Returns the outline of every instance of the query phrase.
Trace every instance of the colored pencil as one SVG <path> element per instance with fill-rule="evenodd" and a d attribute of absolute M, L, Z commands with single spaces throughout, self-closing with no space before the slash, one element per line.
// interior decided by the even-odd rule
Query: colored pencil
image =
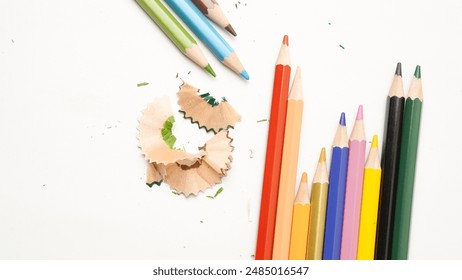
<path fill-rule="evenodd" d="M 406 100 L 403 120 L 400 156 L 400 161 L 397 190 L 396 195 L 396 205 L 392 246 L 392 259 L 398 259 L 402 260 L 408 258 L 409 234 L 410 230 L 412 205 L 418 146 L 419 135 L 423 98 L 421 78 L 421 70 L 419 65 L 415 70 L 414 76 L 410 86 Z"/>
<path fill-rule="evenodd" d="M 289 256 L 289 252 L 294 198 L 296 183 L 300 137 L 303 112 L 303 103 L 301 76 L 301 72 L 300 67 L 297 67 L 292 86 L 288 99 L 286 121 L 284 136 L 283 152 L 281 166 L 276 217 L 275 230 L 272 259 L 287 260 Z"/>
<path fill-rule="evenodd" d="M 340 259 L 340 251 L 342 230 L 346 179 L 349 147 L 348 146 L 348 138 L 346 124 L 345 113 L 341 113 L 340 119 L 336 134 L 333 142 L 332 155 L 329 178 L 329 186 L 326 219 L 323 255 L 323 259 L 330 260 L 336 260 Z"/>
<path fill-rule="evenodd" d="M 255 258 L 258 260 L 270 260 L 272 257 L 274 234 L 280 174 L 286 117 L 291 68 L 290 65 L 288 35 L 284 36 L 276 64 L 275 69 L 269 127 L 268 133 L 265 164 L 261 199 L 258 232 Z"/>
<path fill-rule="evenodd" d="M 326 208 L 329 182 L 328 179 L 328 174 L 326 160 L 325 148 L 322 148 L 316 171 L 314 176 L 312 185 L 311 210 L 308 242 L 306 259 L 311 260 L 321 260 L 322 256 L 325 226 Z"/>
<path fill-rule="evenodd" d="M 192 1 L 201 12 L 210 19 L 217 24 L 226 30 L 234 36 L 238 36 L 237 35 L 235 31 L 219 5 L 216 0 L 192 0 Z"/>
<path fill-rule="evenodd" d="M 378 206 L 380 189 L 381 177 L 380 156 L 378 150 L 378 136 L 374 134 L 366 165 L 365 163 L 364 176 L 363 191 L 361 205 L 358 248 L 357 257 L 358 260 L 373 260 L 374 258 L 376 234 Z"/>
<path fill-rule="evenodd" d="M 225 40 L 209 22 L 205 17 L 190 0 L 164 0 L 175 12 L 182 20 L 220 61 L 232 70 L 248 81 L 249 77 L 247 72 L 244 68 L 236 54 L 229 44 Z"/>
<path fill-rule="evenodd" d="M 215 77 L 216 75 L 214 71 L 210 65 L 197 44 L 197 42 L 165 6 L 158 0 L 135 0 L 160 28 L 182 53 L 199 66 Z"/>
<path fill-rule="evenodd" d="M 364 129 L 363 116 L 363 108 L 360 104 L 357 114 L 354 126 L 351 133 L 349 141 L 349 151 L 345 195 L 344 210 L 341 245 L 340 259 L 348 259 L 353 260 L 357 258 L 358 235 L 361 203 L 361 199 L 363 180 L 365 157 L 366 142 Z"/>
<path fill-rule="evenodd" d="M 392 238 L 396 191 L 398 181 L 399 163 L 400 165 L 399 157 L 401 141 L 402 125 L 405 100 L 402 79 L 401 63 L 397 63 L 396 69 L 389 92 L 386 103 L 386 109 L 384 133 L 381 167 L 382 171 L 381 186 L 379 202 L 379 206 L 376 237 L 375 259 L 384 260 L 390 259 L 391 255 Z"/>
<path fill-rule="evenodd" d="M 298 191 L 295 200 L 293 208 L 293 214 L 291 234 L 290 242 L 289 255 L 289 260 L 304 260 L 306 255 L 307 243 L 309 229 L 310 201 L 310 196 L 308 187 L 307 175 L 305 171 L 302 176 Z"/>

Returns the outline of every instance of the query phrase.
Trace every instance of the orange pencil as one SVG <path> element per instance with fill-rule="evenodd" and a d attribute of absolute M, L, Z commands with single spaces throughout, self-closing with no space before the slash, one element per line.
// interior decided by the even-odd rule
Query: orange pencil
<path fill-rule="evenodd" d="M 301 129 L 303 110 L 303 103 L 300 67 L 297 67 L 293 83 L 288 100 L 286 121 L 281 169 L 279 185 L 275 230 L 272 259 L 287 260 L 289 256 L 289 251 L 291 231 L 291 226 L 293 211 L 294 196 L 296 185 L 296 180 Z"/>
<path fill-rule="evenodd" d="M 290 63 L 288 43 L 288 36 L 285 34 L 276 64 L 273 87 L 272 100 L 267 145 L 264 175 L 263 181 L 257 242 L 255 258 L 258 260 L 268 260 L 272 259 L 272 255 L 277 203 L 283 146 L 287 107 L 291 68 Z"/>

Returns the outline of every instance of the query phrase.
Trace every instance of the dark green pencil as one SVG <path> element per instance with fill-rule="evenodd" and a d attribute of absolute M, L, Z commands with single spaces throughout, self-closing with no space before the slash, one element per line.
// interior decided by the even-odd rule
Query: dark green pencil
<path fill-rule="evenodd" d="M 421 71 L 420 66 L 417 66 L 410 87 L 406 100 L 403 121 L 398 182 L 396 193 L 396 201 L 392 244 L 391 259 L 404 260 L 408 258 L 408 251 L 412 204 L 415 174 L 419 135 L 421 114 L 423 99 L 421 77 Z"/>

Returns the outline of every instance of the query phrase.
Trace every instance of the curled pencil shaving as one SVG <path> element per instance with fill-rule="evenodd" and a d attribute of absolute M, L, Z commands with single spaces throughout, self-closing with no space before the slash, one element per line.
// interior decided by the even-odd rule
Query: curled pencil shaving
<path fill-rule="evenodd" d="M 202 152 L 195 154 L 188 153 L 182 150 L 177 149 L 170 147 L 174 144 L 170 145 L 166 142 L 172 139 L 164 139 L 163 129 L 165 132 L 165 126 L 173 115 L 170 107 L 170 103 L 168 97 L 163 97 L 149 104 L 139 119 L 138 133 L 138 145 L 146 160 L 150 163 L 164 164 L 165 165 L 179 161 L 183 161 L 182 164 L 192 165 L 205 154 Z"/>
<path fill-rule="evenodd" d="M 208 132 L 212 130 L 215 134 L 226 129 L 233 128 L 237 122 L 241 120 L 241 117 L 235 110 L 226 100 L 224 97 L 221 103 L 208 93 L 199 95 L 199 90 L 185 82 L 180 87 L 178 94 L 177 92 L 178 99 L 178 103 L 180 106 L 180 112 L 184 113 L 184 118 L 190 119 L 192 123 L 197 123 L 199 128 L 203 128 Z"/>
<path fill-rule="evenodd" d="M 151 187 L 155 184 L 159 185 L 163 182 L 163 178 L 164 178 L 166 174 L 166 170 L 165 165 L 161 164 L 152 163 L 148 163 L 147 165 L 146 178 L 146 184 Z"/>
<path fill-rule="evenodd" d="M 165 181 L 171 188 L 175 189 L 178 193 L 182 193 L 186 196 L 195 195 L 221 182 L 222 177 L 226 175 L 227 171 L 231 168 L 232 157 L 231 154 L 234 148 L 231 144 L 233 139 L 229 137 L 227 129 L 215 135 L 200 148 L 205 153 L 201 160 L 198 160 L 194 165 L 187 166 L 176 163 L 167 165 L 166 170 Z"/>

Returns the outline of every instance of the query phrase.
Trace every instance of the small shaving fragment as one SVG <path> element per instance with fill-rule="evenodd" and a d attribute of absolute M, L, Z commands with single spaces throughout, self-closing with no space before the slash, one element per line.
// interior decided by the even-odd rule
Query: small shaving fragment
<path fill-rule="evenodd" d="M 217 197 L 223 190 L 223 189 L 221 186 L 217 191 L 214 196 L 206 196 L 209 198 L 213 199 Z"/>
<path fill-rule="evenodd" d="M 345 47 L 344 46 L 340 44 L 339 47 L 342 47 L 340 48 L 345 49 Z"/>
<path fill-rule="evenodd" d="M 150 84 L 147 82 L 141 82 L 143 83 L 138 83 L 137 86 L 138 87 L 146 86 Z"/>
<path fill-rule="evenodd" d="M 262 122 L 266 122 L 269 120 L 265 118 L 266 119 L 261 119 L 256 122 L 258 123 Z"/>

